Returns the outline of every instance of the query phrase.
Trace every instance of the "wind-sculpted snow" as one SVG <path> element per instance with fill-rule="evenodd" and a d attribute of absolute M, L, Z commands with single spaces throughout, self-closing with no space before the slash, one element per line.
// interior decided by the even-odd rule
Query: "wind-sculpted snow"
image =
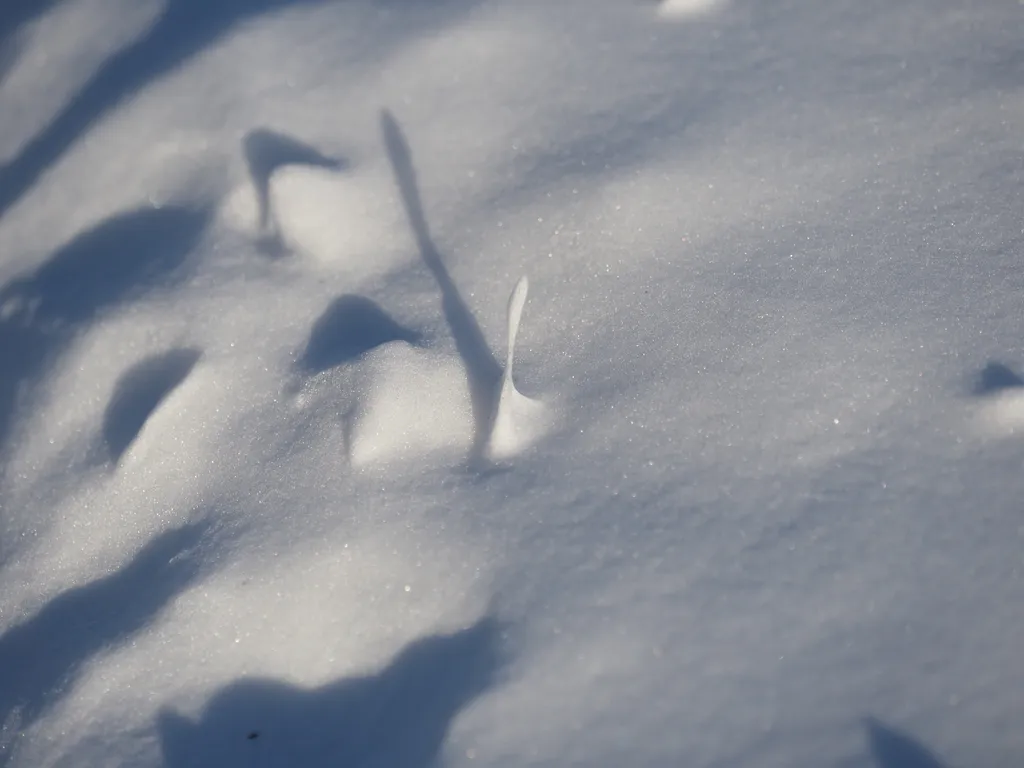
<path fill-rule="evenodd" d="M 186 378 L 200 357 L 200 351 L 192 349 L 176 349 L 141 361 L 123 375 L 118 384 L 104 415 L 103 436 L 111 457 L 115 461 L 119 459 L 142 429 L 150 415 L 171 392 L 178 385 Z"/>
<path fill-rule="evenodd" d="M 191 248 L 196 244 L 207 219 L 203 212 L 177 208 L 139 210 L 114 216 L 88 232 L 81 233 L 29 275 L 16 278 L 0 289 L 0 367 L 5 371 L 0 384 L 0 458 L 19 395 L 25 398 L 60 351 L 104 310 L 180 276 L 181 269 Z"/>
<path fill-rule="evenodd" d="M 7 766 L 527 766 L 742 768 L 1003 768 L 1023 763 L 1021 504 L 1024 487 L 1024 331 L 1021 215 L 1024 15 L 1013 1 L 753 0 L 296 0 L 65 0 L 0 3 L 0 632 L 0 762 Z"/>

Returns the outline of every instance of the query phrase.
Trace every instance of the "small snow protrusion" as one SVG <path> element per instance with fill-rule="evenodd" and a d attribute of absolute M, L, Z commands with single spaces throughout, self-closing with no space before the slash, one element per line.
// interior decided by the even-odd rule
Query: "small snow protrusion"
<path fill-rule="evenodd" d="M 541 436 L 547 429 L 549 418 L 544 404 L 523 395 L 516 389 L 513 378 L 514 350 L 522 313 L 528 293 L 528 280 L 524 275 L 517 283 L 509 298 L 507 318 L 507 349 L 505 366 L 500 385 L 497 406 L 487 447 L 487 456 L 492 459 L 502 459 L 518 453 Z"/>

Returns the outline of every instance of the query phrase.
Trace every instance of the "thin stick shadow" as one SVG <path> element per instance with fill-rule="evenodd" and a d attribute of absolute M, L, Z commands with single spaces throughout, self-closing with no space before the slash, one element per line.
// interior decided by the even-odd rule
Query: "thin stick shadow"
<path fill-rule="evenodd" d="M 349 165 L 345 159 L 329 156 L 295 138 L 267 129 L 257 129 L 248 133 L 243 140 L 243 151 L 257 197 L 259 220 L 258 224 L 261 242 L 274 255 L 283 254 L 286 250 L 279 224 L 271 204 L 270 191 L 270 178 L 277 169 L 291 165 L 313 167 L 336 171 L 344 170 Z"/>
<path fill-rule="evenodd" d="M 72 338 L 91 323 L 104 308 L 126 301 L 180 273 L 186 256 L 200 238 L 208 219 L 208 212 L 182 208 L 168 207 L 159 209 L 145 208 L 116 215 L 74 238 L 34 272 L 0 288 L 0 459 L 2 459 L 19 394 L 41 375 Z"/>
<path fill-rule="evenodd" d="M 896 730 L 871 717 L 865 719 L 864 724 L 872 754 L 880 768 L 945 768 L 944 764 L 929 750 L 909 735 Z"/>
<path fill-rule="evenodd" d="M 38 717 L 71 686 L 85 662 L 105 648 L 125 640 L 144 627 L 165 607 L 200 575 L 200 562 L 189 554 L 209 530 L 206 523 L 194 523 L 160 534 L 143 547 L 129 563 L 113 574 L 65 592 L 49 602 L 37 615 L 0 636 L 0 669 L 4 672 L 0 690 L 0 765 L 6 764 L 16 746 L 18 732 Z"/>
<path fill-rule="evenodd" d="M 116 463 L 134 441 L 151 415 L 165 398 L 188 376 L 201 354 L 198 349 L 182 348 L 149 357 L 133 366 L 120 377 L 104 415 L 102 433 L 111 461 Z"/>
<path fill-rule="evenodd" d="M 428 768 L 436 763 L 451 724 L 457 713 L 494 684 L 499 663 L 500 624 L 487 617 L 471 627 L 451 635 L 431 636 L 411 644 L 382 671 L 372 676 L 344 679 L 310 691 L 269 679 L 248 679 L 233 683 L 212 697 L 196 723 L 167 710 L 160 715 L 158 724 L 166 768 L 245 768 L 256 764 L 264 768 L 290 768 L 294 766 L 401 766 L 405 768 Z"/>
<path fill-rule="evenodd" d="M 972 387 L 972 395 L 983 396 L 995 394 L 1008 390 L 1024 388 L 1024 378 L 1004 364 L 997 361 L 991 361 L 979 373 Z"/>
<path fill-rule="evenodd" d="M 423 208 L 409 146 L 397 121 L 388 110 L 382 110 L 380 118 L 383 137 L 406 214 L 422 259 L 434 277 L 441 292 L 443 312 L 466 372 L 473 412 L 475 429 L 471 460 L 481 457 L 486 442 L 495 406 L 502 369 L 493 354 L 474 316 L 462 297 L 430 235 Z"/>

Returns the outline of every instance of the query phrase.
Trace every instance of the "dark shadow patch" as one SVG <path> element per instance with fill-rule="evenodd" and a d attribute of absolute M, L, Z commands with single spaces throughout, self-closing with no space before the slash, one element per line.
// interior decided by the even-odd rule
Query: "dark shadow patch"
<path fill-rule="evenodd" d="M 462 297 L 429 233 L 409 146 L 398 123 L 388 110 L 382 110 L 380 119 L 383 138 L 408 220 L 422 259 L 437 283 L 441 294 L 443 312 L 465 370 L 469 387 L 475 426 L 474 439 L 470 457 L 471 463 L 481 456 L 488 437 L 502 372 L 473 314 Z"/>
<path fill-rule="evenodd" d="M 979 396 L 995 394 L 1006 390 L 1024 387 L 1024 379 L 1010 368 L 1000 362 L 992 361 L 987 364 L 978 375 L 972 387 L 972 394 Z"/>
<path fill-rule="evenodd" d="M 201 354 L 198 349 L 183 348 L 171 351 L 145 359 L 128 370 L 118 381 L 104 416 L 102 432 L 111 460 L 116 463 L 135 439 L 150 416 L 164 399 L 188 376 Z"/>
<path fill-rule="evenodd" d="M 59 4 L 59 0 L 4 0 L 0 5 L 0 48 L 16 39 L 24 25 L 42 16 L 54 6 Z"/>
<path fill-rule="evenodd" d="M 273 256 L 281 256 L 288 252 L 281 229 L 281 225 L 270 204 L 270 178 L 277 169 L 295 165 L 338 171 L 348 168 L 348 163 L 343 159 L 329 156 L 294 137 L 263 128 L 259 128 L 248 133 L 242 143 L 243 150 L 256 193 L 256 200 L 259 210 L 259 245 L 264 252 Z"/>
<path fill-rule="evenodd" d="M 12 36 L 5 38 L 0 34 L 0 86 L 2 86 L 10 71 L 14 66 L 18 59 L 20 54 L 22 45 L 20 39 L 16 36 Z"/>
<path fill-rule="evenodd" d="M 247 679 L 231 684 L 213 697 L 196 723 L 172 712 L 162 712 L 158 724 L 166 768 L 243 768 L 254 764 L 267 768 L 331 766 L 399 766 L 406 768 L 428 768 L 436 764 L 451 724 L 457 713 L 494 684 L 499 664 L 500 624 L 487 617 L 471 627 L 451 635 L 431 636 L 411 644 L 381 672 L 370 676 L 344 679 L 310 691 L 269 679 Z"/>
<path fill-rule="evenodd" d="M 891 728 L 873 718 L 867 718 L 864 723 L 872 755 L 880 768 L 945 768 L 944 764 L 924 746 L 908 735 Z"/>
<path fill-rule="evenodd" d="M 299 362 L 299 367 L 308 373 L 317 373 L 350 361 L 383 344 L 395 341 L 417 344 L 421 341 L 419 334 L 399 324 L 373 301 L 359 295 L 343 295 L 333 300 L 314 325 L 305 349 Z"/>
<path fill-rule="evenodd" d="M 0 636 L 0 669 L 4 673 L 0 689 L 0 766 L 7 763 L 16 749 L 19 731 L 32 722 L 72 686 L 82 666 L 97 653 L 125 640 L 145 626 L 200 575 L 200 561 L 189 554 L 209 530 L 206 523 L 194 523 L 159 534 L 139 551 L 131 561 L 113 574 L 63 593 L 46 604 L 38 614 Z"/>
<path fill-rule="evenodd" d="M 339 171 L 347 167 L 347 162 L 341 158 L 329 156 L 293 137 L 266 129 L 256 129 L 247 134 L 243 141 L 243 151 L 257 197 L 258 211 L 259 242 L 262 248 L 271 255 L 280 256 L 287 251 L 279 225 L 271 204 L 270 193 L 270 179 L 275 171 L 283 167 L 297 165 Z"/>
<path fill-rule="evenodd" d="M 29 308 L 28 316 L 36 325 L 50 328 L 90 320 L 100 308 L 123 299 L 134 289 L 151 285 L 156 279 L 180 266 L 186 254 L 195 244 L 207 221 L 207 213 L 186 208 L 168 207 L 164 208 L 145 208 L 111 217 L 92 229 L 79 235 L 59 250 L 31 276 L 14 282 L 0 292 L 3 302 L 16 299 Z"/>
<path fill-rule="evenodd" d="M 20 393 L 35 381 L 75 335 L 89 325 L 103 309 L 130 300 L 181 275 L 186 256 L 196 245 L 207 223 L 208 212 L 167 206 L 159 209 L 145 208 L 112 217 L 76 237 L 34 272 L 0 289 L 0 396 L 0 455 L 1 459 Z"/>

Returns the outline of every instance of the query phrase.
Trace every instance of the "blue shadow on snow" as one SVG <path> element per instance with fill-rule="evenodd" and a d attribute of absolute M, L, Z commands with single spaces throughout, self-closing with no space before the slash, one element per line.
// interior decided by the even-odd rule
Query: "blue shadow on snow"
<path fill-rule="evenodd" d="M 248 19 L 287 6 L 321 3 L 325 0 L 168 0 L 164 12 L 143 36 L 111 57 L 42 131 L 32 139 L 15 159 L 0 169 L 0 218 L 36 181 L 50 167 L 99 120 L 149 83 L 174 69 Z M 25 0 L 16 0 L 17 7 L 26 9 L 10 15 L 13 23 L 26 20 L 38 12 Z M 53 0 L 42 0 L 39 4 L 46 5 Z"/>
<path fill-rule="evenodd" d="M 249 173 L 256 192 L 258 207 L 258 224 L 260 235 L 260 244 L 265 252 L 274 256 L 283 255 L 287 250 L 271 201 L 270 190 L 270 178 L 276 170 L 289 166 L 304 166 L 340 172 L 348 167 L 348 162 L 343 158 L 326 155 L 315 148 L 291 136 L 267 129 L 261 128 L 249 132 L 243 140 L 243 152 Z"/>
<path fill-rule="evenodd" d="M 255 764 L 263 768 L 393 766 L 427 768 L 436 764 L 452 721 L 462 709 L 494 684 L 499 665 L 498 645 L 502 626 L 493 618 L 484 618 L 473 626 L 450 635 L 431 636 L 408 645 L 384 670 L 370 676 L 345 679 L 311 690 L 268 679 L 244 679 L 225 687 L 208 702 L 197 723 L 167 710 L 160 715 L 158 724 L 166 768 L 246 768 Z"/>
<path fill-rule="evenodd" d="M 884 724 L 877 719 L 868 717 L 864 723 L 871 752 L 879 768 L 945 768 L 944 764 L 929 750 L 913 738 Z"/>
<path fill-rule="evenodd" d="M 154 81 L 173 71 L 244 23 L 262 15 L 292 7 L 326 5 L 332 0 L 166 0 L 164 12 L 141 37 L 110 57 L 40 132 L 31 139 L 14 159 L 0 169 L 0 218 L 83 136 L 104 117 Z M 56 0 L 0 0 L 0 43 L 15 42 L 17 28 L 48 9 Z M 431 4 L 434 20 L 464 11 L 481 0 L 436 0 Z M 423 6 L 415 0 L 376 0 L 375 4 L 391 9 L 400 8 L 415 11 Z M 333 0 L 334 4 L 340 5 L 349 0 Z"/>
<path fill-rule="evenodd" d="M 372 300 L 358 295 L 342 295 L 331 302 L 314 324 L 305 349 L 297 366 L 308 374 L 314 374 L 353 360 L 381 345 L 395 341 L 401 341 L 411 344 L 420 344 L 420 334 L 399 324 Z"/>
<path fill-rule="evenodd" d="M 201 574 L 201 561 L 188 553 L 197 546 L 208 530 L 206 523 L 194 523 L 159 534 L 142 548 L 129 563 L 113 574 L 64 592 L 47 603 L 36 615 L 0 636 L 0 669 L 4 678 L 0 690 L 0 765 L 5 765 L 13 755 L 21 731 L 71 688 L 82 666 L 99 652 L 125 640 L 144 627 Z"/>
<path fill-rule="evenodd" d="M 4 0 L 0 5 L 0 50 L 18 48 L 18 33 L 25 24 L 33 21 L 47 12 L 54 6 L 58 4 L 59 0 Z"/>
<path fill-rule="evenodd" d="M 200 350 L 191 348 L 180 348 L 149 357 L 134 365 L 120 377 L 104 415 L 102 433 L 111 460 L 116 463 L 135 439 L 151 415 L 168 395 L 183 382 L 201 356 Z"/>
<path fill-rule="evenodd" d="M 39 269 L 0 288 L 0 407 L 0 458 L 4 454 L 20 393 L 33 384 L 77 333 L 85 329 L 103 310 L 139 296 L 144 292 L 181 276 L 187 254 L 194 248 L 207 224 L 208 212 L 174 207 L 140 209 L 114 216 L 76 237 L 57 251 Z"/>
<path fill-rule="evenodd" d="M 465 371 L 470 393 L 475 426 L 474 439 L 469 456 L 471 464 L 480 456 L 490 431 L 491 421 L 495 408 L 502 369 L 491 350 L 474 315 L 444 263 L 441 253 L 432 238 L 424 210 L 411 150 L 401 127 L 392 113 L 385 109 L 379 114 L 382 136 L 409 225 L 422 260 L 437 284 L 440 292 L 443 313 Z"/>
<path fill-rule="evenodd" d="M 1024 388 L 1024 379 L 1005 364 L 995 361 L 991 361 L 980 371 L 972 388 L 972 394 L 979 396 L 990 395 L 1013 389 Z"/>

